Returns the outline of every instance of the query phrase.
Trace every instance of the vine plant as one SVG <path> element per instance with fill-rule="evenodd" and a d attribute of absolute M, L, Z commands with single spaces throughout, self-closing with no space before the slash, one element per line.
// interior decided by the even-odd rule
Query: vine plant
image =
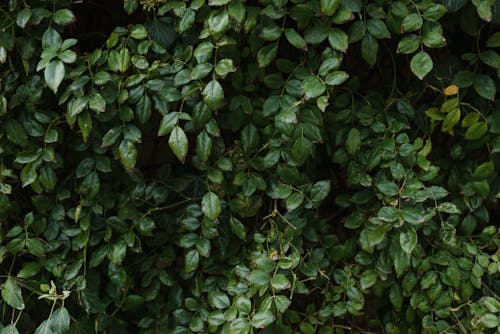
<path fill-rule="evenodd" d="M 499 226 L 500 106 L 495 96 L 500 74 L 500 1 L 490 0 L 171 0 L 75 1 L 67 0 L 7 0 L 0 3 L 0 333 L 178 333 L 500 333 L 500 239 Z"/>

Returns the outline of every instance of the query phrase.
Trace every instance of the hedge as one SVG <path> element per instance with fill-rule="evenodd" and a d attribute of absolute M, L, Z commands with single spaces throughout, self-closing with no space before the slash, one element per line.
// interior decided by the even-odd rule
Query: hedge
<path fill-rule="evenodd" d="M 500 105 L 495 98 L 500 76 L 500 1 L 496 0 L 111 0 L 4 0 L 0 5 L 0 232 L 1 334 L 32 333 L 284 333 L 500 333 L 500 210 Z"/>

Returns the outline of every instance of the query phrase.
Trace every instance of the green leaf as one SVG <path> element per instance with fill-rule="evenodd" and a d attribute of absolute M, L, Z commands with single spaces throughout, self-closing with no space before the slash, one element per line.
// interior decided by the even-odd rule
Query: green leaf
<path fill-rule="evenodd" d="M 249 123 L 242 129 L 241 134 L 241 142 L 242 146 L 245 151 L 250 151 L 254 149 L 259 145 L 260 139 L 259 135 L 258 130 L 252 123 Z"/>
<path fill-rule="evenodd" d="M 220 76 L 225 76 L 229 73 L 237 71 L 233 64 L 233 60 L 228 58 L 226 58 L 218 61 L 217 66 L 216 64 L 215 70 L 216 74 Z"/>
<path fill-rule="evenodd" d="M 23 310 L 25 307 L 24 301 L 22 296 L 22 292 L 15 279 L 9 276 L 2 285 L 1 290 L 1 294 L 3 301 L 10 306 L 18 310 Z"/>
<path fill-rule="evenodd" d="M 106 109 L 106 103 L 104 99 L 101 94 L 97 93 L 93 95 L 92 95 L 89 100 L 89 108 L 94 111 L 100 113 L 105 111 Z"/>
<path fill-rule="evenodd" d="M 0 333 L 3 334 L 19 334 L 19 332 L 14 324 L 10 324 L 2 328 L 0 328 Z"/>
<path fill-rule="evenodd" d="M 161 120 L 159 128 L 157 134 L 157 136 L 163 136 L 168 134 L 171 133 L 175 126 L 177 125 L 179 117 L 177 116 L 180 115 L 176 112 L 172 112 L 163 116 L 162 120 Z"/>
<path fill-rule="evenodd" d="M 29 21 L 32 15 L 32 11 L 30 8 L 26 7 L 17 13 L 16 22 L 16 24 L 21 28 L 25 28 L 25 27 Z"/>
<path fill-rule="evenodd" d="M 243 224 L 239 220 L 234 217 L 231 217 L 229 223 L 230 221 L 230 226 L 231 230 L 239 239 L 244 240 L 246 239 L 246 230 Z"/>
<path fill-rule="evenodd" d="M 417 234 L 413 227 L 409 226 L 408 226 L 406 231 L 400 233 L 399 242 L 400 240 L 400 245 L 403 251 L 408 254 L 411 254 L 413 250 L 417 244 L 418 240 Z"/>
<path fill-rule="evenodd" d="M 212 220 L 215 220 L 220 214 L 222 209 L 221 207 L 221 203 L 220 199 L 216 194 L 212 192 L 208 192 L 203 196 L 201 205 L 203 213 L 204 213 L 206 217 Z"/>
<path fill-rule="evenodd" d="M 500 318 L 498 315 L 489 313 L 481 316 L 480 321 L 486 328 L 498 328 L 500 324 Z"/>
<path fill-rule="evenodd" d="M 419 47 L 420 46 L 420 42 L 418 36 L 415 34 L 408 34 L 403 37 L 398 43 L 397 49 L 398 53 L 407 54 L 411 54 L 415 52 Z"/>
<path fill-rule="evenodd" d="M 126 72 L 130 66 L 131 59 L 130 52 L 127 48 L 124 48 L 119 51 L 118 56 L 118 64 L 117 69 L 122 73 Z"/>
<path fill-rule="evenodd" d="M 143 25 L 137 25 L 133 27 L 131 31 L 130 36 L 135 39 L 141 40 L 146 38 L 148 33 L 146 29 Z"/>
<path fill-rule="evenodd" d="M 341 0 L 320 0 L 320 5 L 321 13 L 328 16 L 332 16 L 339 8 L 342 2 Z"/>
<path fill-rule="evenodd" d="M 114 127 L 107 131 L 102 140 L 102 146 L 103 148 L 108 147 L 116 143 L 117 140 L 122 133 L 122 131 L 121 127 Z"/>
<path fill-rule="evenodd" d="M 482 97 L 486 99 L 494 101 L 493 100 L 495 99 L 496 91 L 496 87 L 495 83 L 492 78 L 488 76 L 483 74 L 479 74 L 478 76 L 477 74 L 473 84 L 474 90 Z"/>
<path fill-rule="evenodd" d="M 460 120 L 460 116 L 461 114 L 460 109 L 456 108 L 449 112 L 445 117 L 442 124 L 442 131 L 445 132 L 451 132 L 454 127 Z"/>
<path fill-rule="evenodd" d="M 398 194 L 399 190 L 398 186 L 393 182 L 388 180 L 379 181 L 376 185 L 379 191 L 385 195 L 391 196 L 395 196 Z"/>
<path fill-rule="evenodd" d="M 367 270 L 361 275 L 360 280 L 360 285 L 362 289 L 367 289 L 376 283 L 377 279 L 377 272 L 374 270 Z"/>
<path fill-rule="evenodd" d="M 349 132 L 347 136 L 345 144 L 347 152 L 351 155 L 353 155 L 359 150 L 361 143 L 360 133 L 358 129 L 354 128 L 352 128 Z"/>
<path fill-rule="evenodd" d="M 285 204 L 286 202 L 286 207 L 288 211 L 292 211 L 298 208 L 302 204 L 304 200 L 304 196 L 302 193 L 296 192 L 294 193 L 293 193 L 286 199 Z"/>
<path fill-rule="evenodd" d="M 49 321 L 49 326 L 53 334 L 62 334 L 66 333 L 69 329 L 70 325 L 70 317 L 69 313 L 66 308 L 63 306 L 54 311 Z"/>
<path fill-rule="evenodd" d="M 217 309 L 225 309 L 229 307 L 230 305 L 230 300 L 226 293 L 221 292 L 217 292 L 211 295 L 210 301 L 213 307 Z"/>
<path fill-rule="evenodd" d="M 377 40 L 370 34 L 366 34 L 361 43 L 361 54 L 363 59 L 371 66 L 375 65 L 377 58 L 378 50 L 379 46 Z"/>
<path fill-rule="evenodd" d="M 477 122 L 470 126 L 467 130 L 465 134 L 465 139 L 470 140 L 475 140 L 479 139 L 485 135 L 487 133 L 488 129 L 488 125 L 486 122 L 482 121 L 481 122 Z"/>
<path fill-rule="evenodd" d="M 26 243 L 26 245 L 28 249 L 31 254 L 37 257 L 42 257 L 45 253 L 45 249 L 43 244 L 42 241 L 41 241 L 37 239 L 28 239 Z"/>
<path fill-rule="evenodd" d="M 394 207 L 390 206 L 385 206 L 381 208 L 380 208 L 377 214 L 377 216 L 380 220 L 388 222 L 393 222 L 399 219 L 400 215 L 399 210 Z"/>
<path fill-rule="evenodd" d="M 199 80 L 204 78 L 209 74 L 211 73 L 213 69 L 213 65 L 210 63 L 200 63 L 193 68 L 191 72 L 191 80 Z"/>
<path fill-rule="evenodd" d="M 291 302 L 290 298 L 287 297 L 282 295 L 277 295 L 279 296 L 275 296 L 274 301 L 275 304 L 277 309 L 280 313 L 284 313 L 288 308 L 291 304 Z"/>
<path fill-rule="evenodd" d="M 334 28 L 329 31 L 328 39 L 330 46 L 334 49 L 342 52 L 346 52 L 348 48 L 349 44 L 348 35 L 342 30 L 338 28 Z"/>
<path fill-rule="evenodd" d="M 257 55 L 257 59 L 259 66 L 259 67 L 263 68 L 269 66 L 275 58 L 277 54 L 278 50 L 278 45 L 273 43 L 263 47 L 258 51 Z"/>
<path fill-rule="evenodd" d="M 196 17 L 196 13 L 192 8 L 188 8 L 184 14 L 179 22 L 178 28 L 178 32 L 181 33 L 189 30 L 193 25 L 195 21 Z"/>
<path fill-rule="evenodd" d="M 56 93 L 65 76 L 65 67 L 63 62 L 59 60 L 53 60 L 45 67 L 44 74 L 45 80 L 49 88 L 55 93 Z"/>
<path fill-rule="evenodd" d="M 410 67 L 413 73 L 421 80 L 428 74 L 429 74 L 433 67 L 433 62 L 429 54 L 424 51 L 420 51 L 412 57 L 410 64 Z"/>
<path fill-rule="evenodd" d="M 456 12 L 466 5 L 469 1 L 470 0 L 440 0 L 441 4 L 443 4 L 451 13 Z"/>
<path fill-rule="evenodd" d="M 500 32 L 496 32 L 488 38 L 487 43 L 487 47 L 493 48 L 496 47 L 500 47 Z"/>
<path fill-rule="evenodd" d="M 348 73 L 343 71 L 333 71 L 333 72 L 327 75 L 325 79 L 325 83 L 328 85 L 332 86 L 336 86 L 340 85 L 346 81 L 349 77 Z"/>
<path fill-rule="evenodd" d="M 318 181 L 312 186 L 309 198 L 313 206 L 314 207 L 318 207 L 322 202 L 328 195 L 330 193 L 331 187 L 331 182 L 329 181 Z"/>
<path fill-rule="evenodd" d="M 274 322 L 274 316 L 272 312 L 268 310 L 267 311 L 259 312 L 253 315 L 251 322 L 252 326 L 259 329 L 264 328 Z"/>
<path fill-rule="evenodd" d="M 186 253 L 185 258 L 185 264 L 184 269 L 186 273 L 188 273 L 192 272 L 198 268 L 199 262 L 199 254 L 197 250 L 193 249 Z"/>
<path fill-rule="evenodd" d="M 55 12 L 53 16 L 54 22 L 58 24 L 63 26 L 68 25 L 74 22 L 75 21 L 75 17 L 72 11 L 68 9 L 64 8 L 65 9 L 60 9 Z"/>
<path fill-rule="evenodd" d="M 132 142 L 129 141 L 125 139 L 121 141 L 118 152 L 119 154 L 120 160 L 123 166 L 128 170 L 130 170 L 135 167 L 136 162 L 137 158 L 137 150 L 135 146 Z"/>
<path fill-rule="evenodd" d="M 412 32 L 418 30 L 422 27 L 423 23 L 423 17 L 416 13 L 414 13 L 405 17 L 402 22 L 401 27 L 402 31 L 407 32 Z"/>
<path fill-rule="evenodd" d="M 318 97 L 323 94 L 326 90 L 326 88 L 324 84 L 318 77 L 312 76 L 308 76 L 303 80 L 302 84 L 302 88 L 305 94 L 306 99 L 309 99 Z"/>
<path fill-rule="evenodd" d="M 209 159 L 212 148 L 212 140 L 206 131 L 202 131 L 197 137 L 196 142 L 196 152 L 199 157 L 201 161 L 206 161 Z"/>
<path fill-rule="evenodd" d="M 211 110 L 216 110 L 222 107 L 224 98 L 224 93 L 223 89 L 221 85 L 218 81 L 214 79 L 209 82 L 205 87 L 202 92 L 203 100 Z"/>
<path fill-rule="evenodd" d="M 369 19 L 367 23 L 367 29 L 369 33 L 373 36 L 378 39 L 381 39 L 390 38 L 390 33 L 386 25 L 383 20 L 377 19 Z"/>
<path fill-rule="evenodd" d="M 152 112 L 152 105 L 151 100 L 148 95 L 143 95 L 139 100 L 136 107 L 135 113 L 136 117 L 139 122 L 139 123 L 144 124 L 150 119 Z"/>
<path fill-rule="evenodd" d="M 124 0 L 123 10 L 129 15 L 136 11 L 138 7 L 138 1 L 136 0 Z"/>
<path fill-rule="evenodd" d="M 91 117 L 89 112 L 86 111 L 78 115 L 78 125 L 80 130 L 82 134 L 83 142 L 87 142 L 89 136 L 92 130 L 92 117 Z M 57 142 L 57 139 L 54 141 L 53 142 Z"/>
<path fill-rule="evenodd" d="M 301 35 L 297 33 L 294 29 L 290 28 L 286 28 L 284 32 L 286 38 L 290 44 L 299 49 L 303 49 L 306 50 L 307 48 L 306 42 Z"/>
<path fill-rule="evenodd" d="M 169 138 L 168 142 L 169 146 L 176 157 L 184 164 L 188 149 L 188 139 L 183 129 L 179 126 L 175 126 L 171 132 Z"/>
<path fill-rule="evenodd" d="M 209 30 L 211 34 L 214 38 L 217 38 L 224 32 L 229 28 L 229 17 L 228 13 L 226 9 L 216 10 L 212 11 L 207 20 Z"/>
<path fill-rule="evenodd" d="M 412 207 L 408 208 L 405 208 L 401 209 L 400 214 L 401 212 L 401 217 L 407 222 L 413 225 L 418 225 L 422 224 L 425 220 L 425 216 L 423 214 L 421 208 L 420 210 L 417 208 Z"/>
<path fill-rule="evenodd" d="M 24 264 L 22 269 L 18 272 L 17 277 L 21 279 L 29 278 L 34 276 L 39 272 L 40 272 L 42 265 L 38 262 L 28 262 Z"/>
<path fill-rule="evenodd" d="M 36 334 L 53 334 L 52 330 L 50 327 L 50 322 L 48 318 L 47 320 L 45 320 L 36 328 L 35 333 Z"/>
<path fill-rule="evenodd" d="M 113 245 L 111 248 L 111 251 L 109 255 L 108 255 L 110 260 L 115 264 L 121 264 L 121 262 L 125 259 L 127 246 L 124 240 L 121 240 Z"/>

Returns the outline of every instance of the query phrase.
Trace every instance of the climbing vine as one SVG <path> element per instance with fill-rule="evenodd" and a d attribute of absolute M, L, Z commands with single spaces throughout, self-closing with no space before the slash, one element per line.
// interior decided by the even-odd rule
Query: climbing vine
<path fill-rule="evenodd" d="M 203 0 L 181 1 L 159 0 L 76 1 L 66 0 L 7 0 L 0 3 L 0 334 L 33 333 L 332 333 L 500 333 L 500 239 L 499 226 L 500 106 L 495 96 L 500 74 L 500 2 L 496 0 Z"/>

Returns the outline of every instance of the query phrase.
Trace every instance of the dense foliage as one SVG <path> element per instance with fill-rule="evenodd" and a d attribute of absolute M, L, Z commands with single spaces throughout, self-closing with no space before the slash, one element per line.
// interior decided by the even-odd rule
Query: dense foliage
<path fill-rule="evenodd" d="M 500 333 L 500 235 L 498 225 L 500 218 L 500 104 L 495 99 L 500 73 L 500 32 L 500 1 L 490 0 L 118 0 L 114 1 L 6 0 L 0 2 L 0 252 L 1 316 L 0 333 L 325 333 Z"/>

